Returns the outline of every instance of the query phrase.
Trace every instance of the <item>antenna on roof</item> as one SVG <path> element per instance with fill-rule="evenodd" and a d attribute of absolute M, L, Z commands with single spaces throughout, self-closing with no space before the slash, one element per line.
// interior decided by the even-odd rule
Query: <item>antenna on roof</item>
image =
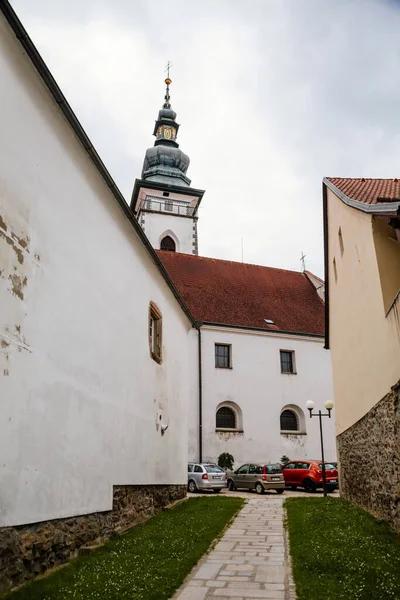
<path fill-rule="evenodd" d="M 302 250 L 302 255 L 300 259 L 302 263 L 302 265 L 303 273 L 306 269 L 306 267 L 305 260 L 306 256 Z"/>

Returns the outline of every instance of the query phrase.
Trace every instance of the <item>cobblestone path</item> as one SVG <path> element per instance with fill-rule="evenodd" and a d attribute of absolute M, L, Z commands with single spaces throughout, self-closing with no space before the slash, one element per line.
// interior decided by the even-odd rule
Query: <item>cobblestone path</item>
<path fill-rule="evenodd" d="M 174 596 L 175 600 L 231 599 L 238 600 L 254 600 L 258 599 L 279 600 L 294 600 L 296 597 L 291 575 L 290 561 L 285 541 L 283 499 L 264 497 L 249 500 L 214 549 L 200 561 Z"/>

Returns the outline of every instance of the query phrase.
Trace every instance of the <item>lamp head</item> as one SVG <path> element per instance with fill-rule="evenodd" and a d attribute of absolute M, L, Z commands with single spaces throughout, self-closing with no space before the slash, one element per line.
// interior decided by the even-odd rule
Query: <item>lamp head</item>
<path fill-rule="evenodd" d="M 315 408 L 315 404 L 312 400 L 308 400 L 306 403 L 306 408 L 310 411 L 311 411 Z"/>
<path fill-rule="evenodd" d="M 331 401 L 329 400 L 325 402 L 325 408 L 328 410 L 332 410 L 334 406 L 334 403 Z"/>

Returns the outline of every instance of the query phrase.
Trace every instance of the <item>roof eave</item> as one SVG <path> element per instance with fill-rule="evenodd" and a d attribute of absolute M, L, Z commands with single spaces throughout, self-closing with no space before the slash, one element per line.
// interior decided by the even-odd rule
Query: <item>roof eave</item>
<path fill-rule="evenodd" d="M 394 216 L 398 214 L 400 210 L 400 202 L 396 202 L 373 204 L 367 204 L 350 198 L 346 195 L 338 188 L 326 177 L 324 177 L 323 182 L 335 195 L 347 205 L 368 214 L 375 215 L 381 215 Z"/>
<path fill-rule="evenodd" d="M 278 335 L 280 334 L 300 336 L 303 337 L 314 337 L 320 339 L 324 339 L 325 334 L 321 334 L 302 332 L 293 331 L 277 329 L 268 329 L 263 327 L 259 327 L 247 325 L 241 325 L 224 323 L 204 321 L 201 321 L 201 325 L 208 326 L 220 327 L 236 329 L 240 329 L 252 331 L 257 331 L 265 333 L 270 333 Z"/>

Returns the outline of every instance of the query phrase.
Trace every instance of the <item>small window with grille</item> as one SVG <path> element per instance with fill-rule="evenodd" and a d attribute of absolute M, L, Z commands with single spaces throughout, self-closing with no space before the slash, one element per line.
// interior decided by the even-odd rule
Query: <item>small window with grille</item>
<path fill-rule="evenodd" d="M 234 411 L 229 407 L 224 406 L 218 409 L 216 416 L 216 429 L 236 429 L 236 416 Z"/>
<path fill-rule="evenodd" d="M 168 211 L 173 211 L 173 204 L 172 200 L 167 200 L 166 198 L 165 203 L 165 210 Z"/>
<path fill-rule="evenodd" d="M 231 368 L 231 345 L 224 344 L 220 344 L 216 343 L 215 346 L 215 368 Z"/>
<path fill-rule="evenodd" d="M 159 365 L 162 361 L 162 315 L 156 304 L 154 302 L 150 302 L 149 311 L 149 341 L 150 355 Z"/>
<path fill-rule="evenodd" d="M 280 420 L 280 425 L 281 431 L 298 431 L 299 429 L 298 418 L 296 414 L 293 410 L 286 409 L 281 413 Z"/>
<path fill-rule="evenodd" d="M 280 354 L 281 370 L 282 373 L 287 373 L 294 374 L 296 373 L 295 369 L 294 358 L 294 351 L 282 350 L 280 350 Z"/>

